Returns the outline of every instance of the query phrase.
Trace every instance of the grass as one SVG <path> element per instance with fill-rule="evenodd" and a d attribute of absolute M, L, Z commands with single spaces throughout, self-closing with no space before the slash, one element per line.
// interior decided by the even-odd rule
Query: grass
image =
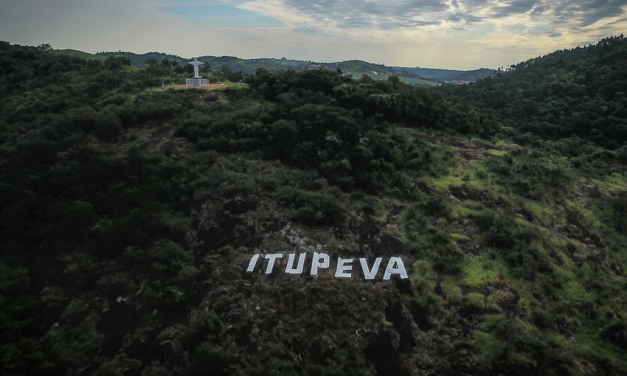
<path fill-rule="evenodd" d="M 227 88 L 244 89 L 248 89 L 250 85 L 243 83 L 234 83 L 227 81 L 223 82 L 211 83 L 207 86 L 203 87 L 189 87 L 184 84 L 175 84 L 173 87 L 171 84 L 165 83 L 165 90 L 180 90 L 190 89 L 209 90 L 224 90 Z M 164 90 L 161 86 L 158 86 L 147 89 L 147 91 L 152 92 L 156 92 Z"/>
<path fill-rule="evenodd" d="M 433 86 L 439 86 L 440 83 L 419 78 L 407 77 L 399 77 L 400 81 L 404 83 L 412 85 Z M 379 80 L 386 81 L 390 75 L 384 74 L 363 73 L 355 72 L 351 72 L 355 75 L 360 74 L 364 74 L 370 77 L 375 80 Z"/>
<path fill-rule="evenodd" d="M 249 85 L 245 83 L 236 83 L 226 82 L 225 85 L 225 87 L 219 88 L 216 90 L 223 90 L 229 87 L 237 89 L 249 89 Z"/>
<path fill-rule="evenodd" d="M 471 257 L 464 268 L 464 277 L 461 283 L 465 286 L 473 288 L 479 288 L 489 283 L 493 283 L 496 281 L 499 274 L 496 270 L 494 263 L 484 256 Z"/>
<path fill-rule="evenodd" d="M 507 154 L 507 151 L 503 151 L 492 149 L 491 148 L 488 152 L 492 155 L 497 156 L 503 156 Z"/>

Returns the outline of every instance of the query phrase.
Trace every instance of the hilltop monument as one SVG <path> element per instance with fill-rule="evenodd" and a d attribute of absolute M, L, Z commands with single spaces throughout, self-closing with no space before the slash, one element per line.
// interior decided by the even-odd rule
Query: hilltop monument
<path fill-rule="evenodd" d="M 203 78 L 199 76 L 199 67 L 200 65 L 204 65 L 204 63 L 200 62 L 196 59 L 192 62 L 188 63 L 194 66 L 194 78 L 188 79 L 186 79 L 186 86 L 189 87 L 203 87 L 208 85 L 209 84 L 209 80 L 207 79 L 203 79 Z"/>

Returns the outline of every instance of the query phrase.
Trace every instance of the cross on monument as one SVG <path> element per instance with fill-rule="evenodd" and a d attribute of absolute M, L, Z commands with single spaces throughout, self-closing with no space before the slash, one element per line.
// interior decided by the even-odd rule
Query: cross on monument
<path fill-rule="evenodd" d="M 200 78 L 199 73 L 199 68 L 197 68 L 201 65 L 204 65 L 204 63 L 200 62 L 196 59 L 192 62 L 190 62 L 188 63 L 194 65 L 194 78 Z"/>

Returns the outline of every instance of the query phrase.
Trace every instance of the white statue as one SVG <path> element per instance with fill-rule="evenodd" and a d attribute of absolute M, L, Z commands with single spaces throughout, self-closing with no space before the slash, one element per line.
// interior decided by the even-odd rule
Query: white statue
<path fill-rule="evenodd" d="M 190 62 L 188 63 L 194 65 L 194 78 L 200 78 L 199 73 L 199 68 L 197 68 L 201 65 L 203 65 L 205 64 L 196 60 L 198 59 L 196 59 L 192 62 Z"/>

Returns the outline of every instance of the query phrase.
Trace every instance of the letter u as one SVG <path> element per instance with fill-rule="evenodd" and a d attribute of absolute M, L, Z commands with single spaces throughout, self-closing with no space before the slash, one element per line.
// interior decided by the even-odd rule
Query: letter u
<path fill-rule="evenodd" d="M 295 254 L 291 253 L 293 254 L 289 254 L 285 272 L 288 274 L 302 274 L 305 260 L 306 258 L 306 253 L 300 253 L 297 268 L 294 268 L 295 256 Z"/>

